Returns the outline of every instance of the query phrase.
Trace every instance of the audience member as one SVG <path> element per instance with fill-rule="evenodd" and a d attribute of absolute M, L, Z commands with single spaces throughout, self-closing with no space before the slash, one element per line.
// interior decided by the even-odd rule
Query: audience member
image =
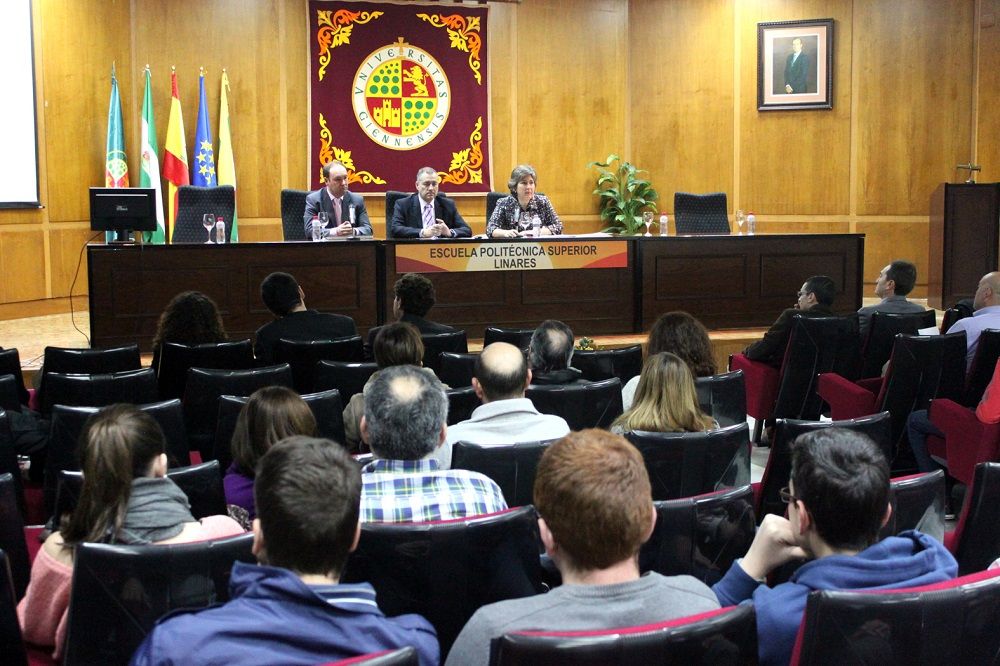
<path fill-rule="evenodd" d="M 793 316 L 797 314 L 807 317 L 830 317 L 836 315 L 831 309 L 836 293 L 836 286 L 829 276 L 811 276 L 802 286 L 798 293 L 796 306 L 783 311 L 775 322 L 764 335 L 762 339 L 749 345 L 743 352 L 748 359 L 762 362 L 780 368 L 791 332 Z"/>
<path fill-rule="evenodd" d="M 435 304 L 436 296 L 433 283 L 423 275 L 416 273 L 402 275 L 394 285 L 393 314 L 397 320 L 415 326 L 421 335 L 448 332 L 452 332 L 456 329 L 449 326 L 431 321 L 425 318 L 429 311 Z M 366 348 L 370 354 L 375 338 L 382 326 L 370 328 L 366 340 Z"/>
<path fill-rule="evenodd" d="M 882 299 L 878 304 L 860 308 L 858 312 L 859 318 L 859 330 L 862 340 L 864 340 L 874 312 L 897 313 L 917 313 L 924 312 L 925 308 L 919 304 L 908 301 L 906 297 L 914 287 L 917 275 L 917 269 L 913 263 L 903 260 L 895 260 L 882 269 L 875 285 L 875 294 Z"/>
<path fill-rule="evenodd" d="M 176 613 L 158 622 L 133 657 L 132 665 L 213 663 L 218 664 L 319 664 L 412 645 L 425 666 L 439 663 L 439 649 L 434 628 L 419 615 L 404 615 L 388 618 L 379 610 L 374 589 L 368 583 L 344 584 L 338 582 L 349 553 L 356 548 L 359 537 L 360 476 L 355 463 L 338 444 L 328 440 L 296 436 L 275 444 L 261 459 L 255 492 L 260 517 L 254 520 L 253 551 L 260 564 L 234 563 L 231 576 L 231 601 L 208 608 Z"/>
<path fill-rule="evenodd" d="M 152 344 L 153 353 L 152 366 L 158 375 L 161 349 L 164 343 L 169 342 L 190 345 L 223 342 L 228 339 L 217 305 L 209 296 L 197 291 L 185 291 L 177 294 L 161 313 Z"/>
<path fill-rule="evenodd" d="M 789 486 L 780 493 L 788 506 L 787 519 L 770 513 L 764 519 L 746 556 L 733 564 L 727 574 L 713 588 L 722 606 L 752 601 L 756 611 L 760 664 L 788 664 L 809 592 L 819 590 L 891 589 L 929 584 L 954 578 L 957 573 L 957 562 L 938 540 L 911 529 L 878 541 L 878 533 L 890 516 L 889 491 L 889 466 L 880 450 L 868 437 L 837 427 L 804 434 L 794 442 Z M 769 572 L 795 558 L 811 558 L 793 573 L 789 581 L 770 588 L 764 581 Z"/>
<path fill-rule="evenodd" d="M 54 657 L 59 660 L 63 652 L 75 546 L 82 542 L 125 544 L 162 544 L 198 541 L 234 535 L 243 531 L 237 523 L 225 516 L 213 516 L 196 521 L 191 514 L 187 497 L 165 474 L 167 469 L 166 443 L 162 430 L 152 417 L 133 406 L 119 404 L 106 407 L 88 419 L 82 435 L 80 452 L 83 483 L 77 507 L 45 541 L 34 561 L 27 591 L 17 609 L 24 639 L 33 644 L 55 647 Z"/>
<path fill-rule="evenodd" d="M 506 445 L 525 442 L 557 439 L 569 433 L 570 429 L 564 418 L 555 415 L 541 414 L 525 396 L 525 390 L 531 382 L 532 375 L 522 351 L 509 343 L 497 342 L 486 347 L 476 360 L 473 373 L 472 386 L 482 405 L 476 408 L 469 419 L 453 425 L 448 429 L 446 446 L 462 441 L 486 445 Z"/>
<path fill-rule="evenodd" d="M 266 365 L 274 362 L 277 344 L 280 339 L 286 339 L 304 341 L 334 339 L 358 334 L 355 323 L 349 316 L 317 312 L 306 307 L 303 290 L 292 275 L 282 272 L 273 272 L 263 280 L 260 287 L 262 302 L 277 318 L 257 330 L 254 348 L 255 356 L 260 363 Z"/>
<path fill-rule="evenodd" d="M 321 230 L 320 234 L 324 238 L 331 236 L 372 236 L 372 228 L 362 195 L 348 191 L 348 170 L 340 161 L 330 161 L 321 168 L 327 186 L 310 193 L 306 197 L 304 213 L 304 230 L 307 238 L 311 237 L 312 233 L 313 218 L 324 212 L 328 217 L 326 226 L 320 221 Z"/>
<path fill-rule="evenodd" d="M 649 332 L 646 350 L 646 358 L 661 352 L 671 352 L 685 361 L 694 377 L 707 377 L 716 374 L 717 370 L 710 339 L 707 330 L 694 316 L 682 311 L 673 311 L 661 315 L 656 321 Z M 626 411 L 631 407 L 639 381 L 639 375 L 629 380 L 622 389 L 623 407 Z"/>
<path fill-rule="evenodd" d="M 440 179 L 437 170 L 432 167 L 426 166 L 419 169 L 416 176 L 415 193 L 396 201 L 390 223 L 391 235 L 395 238 L 432 238 L 467 237 L 471 236 L 471 230 L 457 210 L 455 202 L 439 192 Z"/>
<path fill-rule="evenodd" d="M 545 320 L 536 328 L 531 338 L 528 353 L 532 376 L 532 383 L 539 385 L 572 384 L 584 384 L 591 383 L 582 378 L 582 372 L 570 366 L 574 350 L 574 336 L 572 330 L 565 323 L 555 320 Z"/>
<path fill-rule="evenodd" d="M 259 389 L 251 395 L 240 411 L 231 443 L 232 462 L 225 474 L 224 481 L 225 495 L 227 503 L 245 510 L 250 521 L 256 517 L 253 490 L 258 462 L 277 441 L 296 435 L 315 436 L 317 428 L 316 420 L 309 406 L 295 391 L 283 386 L 272 386 Z"/>
<path fill-rule="evenodd" d="M 531 165 L 518 165 L 512 171 L 508 184 L 510 195 L 499 199 L 487 223 L 485 234 L 490 238 L 504 238 L 522 236 L 533 234 L 532 218 L 537 217 L 540 223 L 539 231 L 540 235 L 558 235 L 562 233 L 563 227 L 550 200 L 542 194 L 536 193 L 537 173 Z"/>
<path fill-rule="evenodd" d="M 447 665 L 488 664 L 491 639 L 512 632 L 527 630 L 589 630 L 632 626 L 663 621 L 716 609 L 720 606 L 709 588 L 691 576 L 666 577 L 654 572 L 639 575 L 638 550 L 651 534 L 656 520 L 647 472 L 640 453 L 621 437 L 597 429 L 571 433 L 551 446 L 540 460 L 534 486 L 534 502 L 539 515 L 538 524 L 545 549 L 562 575 L 562 585 L 545 594 L 499 602 L 480 608 L 463 628 L 448 656 Z"/>
<path fill-rule="evenodd" d="M 613 422 L 611 431 L 621 433 L 638 430 L 656 432 L 699 432 L 719 427 L 712 417 L 701 411 L 693 378 L 686 363 L 677 355 L 667 352 L 661 352 L 648 357 L 643 365 L 633 405 Z"/>
<path fill-rule="evenodd" d="M 978 341 L 982 332 L 987 329 L 1000 329 L 1000 272 L 992 272 L 983 276 L 978 284 L 973 301 L 974 316 L 959 319 L 949 328 L 947 334 L 965 331 L 967 338 L 967 351 L 966 362 L 967 370 L 971 367 L 978 345 Z"/>
<path fill-rule="evenodd" d="M 360 428 L 362 438 L 377 458 L 364 467 L 360 518 L 364 522 L 421 522 L 465 517 L 496 512 L 507 508 L 502 492 L 494 481 L 477 472 L 441 469 L 440 462 L 429 455 L 445 441 L 448 403 L 443 385 L 430 373 L 408 364 L 386 368 L 365 388 L 365 406 Z"/>

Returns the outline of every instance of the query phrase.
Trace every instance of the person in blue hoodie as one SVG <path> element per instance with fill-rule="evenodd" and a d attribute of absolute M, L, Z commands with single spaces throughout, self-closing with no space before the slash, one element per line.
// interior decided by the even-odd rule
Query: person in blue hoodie
<path fill-rule="evenodd" d="M 437 665 L 441 659 L 435 629 L 421 616 L 409 615 L 387 618 L 377 607 L 374 589 L 368 584 L 340 584 L 339 577 L 349 554 L 358 544 L 361 483 L 360 469 L 340 445 L 325 439 L 296 436 L 277 442 L 260 460 L 255 481 L 256 518 L 253 522 L 253 551 L 260 564 L 235 563 L 230 577 L 230 602 L 205 609 L 178 612 L 160 620 L 135 653 L 131 663 L 142 666 L 154 664 L 318 664 L 409 646 L 416 648 L 421 666 Z"/>
<path fill-rule="evenodd" d="M 877 542 L 878 533 L 890 516 L 888 463 L 878 447 L 866 436 L 836 427 L 803 434 L 793 445 L 790 484 L 780 492 L 788 507 L 787 519 L 773 514 L 765 516 L 745 557 L 735 562 L 713 589 L 722 606 L 752 601 L 756 610 L 760 664 L 788 664 L 809 593 L 816 590 L 890 589 L 924 585 L 951 579 L 957 575 L 957 562 L 939 541 L 912 529 Z M 786 582 L 769 588 L 764 579 L 775 568 L 791 560 L 809 558 Z"/>

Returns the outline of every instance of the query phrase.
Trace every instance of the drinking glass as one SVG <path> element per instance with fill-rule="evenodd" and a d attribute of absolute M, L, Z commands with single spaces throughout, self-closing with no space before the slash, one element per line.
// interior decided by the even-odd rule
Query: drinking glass
<path fill-rule="evenodd" d="M 318 215 L 320 227 L 325 230 L 328 225 L 329 221 L 329 213 L 325 211 L 319 211 Z M 321 239 L 325 233 L 325 232 L 320 233 Z"/>
<path fill-rule="evenodd" d="M 645 211 L 642 215 L 643 223 L 645 224 L 646 230 L 645 236 L 649 237 L 652 236 L 650 231 L 651 225 L 653 221 L 653 213 L 650 211 Z"/>
<path fill-rule="evenodd" d="M 743 235 L 743 228 L 746 218 L 744 212 L 740 208 L 736 213 L 736 220 L 738 227 L 739 231 L 739 235 Z"/>
<path fill-rule="evenodd" d="M 207 213 L 203 215 L 203 225 L 207 231 L 208 237 L 206 244 L 213 244 L 212 235 L 216 222 L 215 215 L 211 213 Z"/>

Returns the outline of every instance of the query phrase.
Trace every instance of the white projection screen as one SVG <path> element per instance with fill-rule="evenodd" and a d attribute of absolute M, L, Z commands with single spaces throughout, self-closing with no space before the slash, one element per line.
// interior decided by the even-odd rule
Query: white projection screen
<path fill-rule="evenodd" d="M 31 13 L 31 0 L 0 0 L 0 64 L 0 88 L 4 93 L 6 100 L 0 107 L 0 208 L 26 208 L 39 206 L 37 157 L 37 137 Z"/>

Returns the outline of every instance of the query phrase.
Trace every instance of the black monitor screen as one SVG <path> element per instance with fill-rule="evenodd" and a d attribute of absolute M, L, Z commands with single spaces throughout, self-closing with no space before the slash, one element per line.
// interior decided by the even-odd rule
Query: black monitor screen
<path fill-rule="evenodd" d="M 154 188 L 110 188 L 90 187 L 91 230 L 119 231 L 124 230 L 147 231 L 155 231 L 157 227 Z"/>

